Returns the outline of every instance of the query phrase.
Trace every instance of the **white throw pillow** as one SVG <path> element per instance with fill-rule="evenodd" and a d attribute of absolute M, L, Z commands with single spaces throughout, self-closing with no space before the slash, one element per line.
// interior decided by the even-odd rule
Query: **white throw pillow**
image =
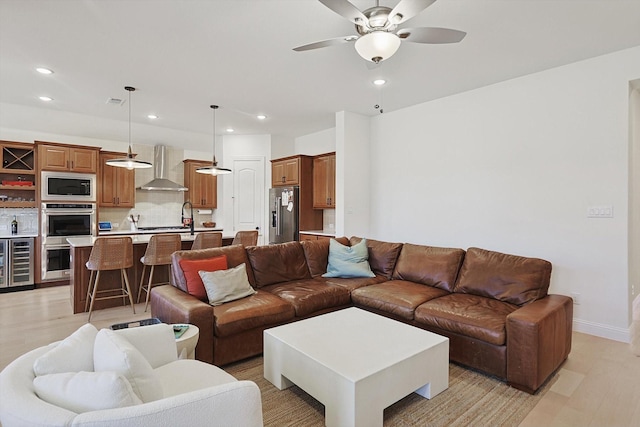
<path fill-rule="evenodd" d="M 110 371 L 103 372 L 70 372 L 44 375 L 36 377 L 33 382 L 35 390 L 40 399 L 59 407 L 78 413 L 131 406 L 143 403 L 134 392 L 130 384 L 123 375 Z"/>
<path fill-rule="evenodd" d="M 94 367 L 96 372 L 105 371 L 114 371 L 125 376 L 131 385 L 133 390 L 144 403 L 160 399 L 164 396 L 161 385 L 156 377 L 150 364 L 144 357 L 127 339 L 120 335 L 109 329 L 102 329 L 97 333 L 94 350 Z"/>
<path fill-rule="evenodd" d="M 208 298 L 210 304 L 214 306 L 227 302 L 236 300 L 256 293 L 249 283 L 246 271 L 246 265 L 243 263 L 236 267 L 226 270 L 210 271 L 212 272 L 202 271 L 198 272 L 203 281 Z"/>
<path fill-rule="evenodd" d="M 52 349 L 35 360 L 33 369 L 36 376 L 59 373 L 71 372 L 90 371 L 94 371 L 93 360 L 94 343 L 98 330 L 92 324 L 88 323 L 82 326 Z"/>

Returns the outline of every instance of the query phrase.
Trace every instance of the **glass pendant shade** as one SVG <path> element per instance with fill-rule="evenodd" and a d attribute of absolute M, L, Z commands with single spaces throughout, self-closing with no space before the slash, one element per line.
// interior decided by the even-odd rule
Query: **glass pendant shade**
<path fill-rule="evenodd" d="M 375 31 L 360 37 L 355 43 L 355 48 L 359 55 L 366 60 L 377 63 L 387 59 L 393 55 L 398 49 L 401 43 L 400 38 L 395 34 L 384 31 Z"/>
<path fill-rule="evenodd" d="M 132 153 L 131 142 L 131 92 L 135 91 L 135 88 L 129 86 L 125 86 L 125 90 L 129 91 L 129 142 L 128 151 L 126 157 L 122 158 L 117 158 L 106 161 L 105 164 L 109 166 L 120 167 L 126 168 L 130 170 L 144 168 L 152 168 L 152 163 L 136 159 L 134 157 Z"/>
<path fill-rule="evenodd" d="M 216 139 L 215 128 L 216 110 L 220 107 L 216 105 L 212 105 L 209 107 L 213 109 L 213 158 L 212 165 L 210 166 L 198 168 L 196 170 L 197 173 L 208 174 L 216 176 L 218 175 L 229 174 L 233 172 L 230 169 L 219 167 L 215 156 L 215 145 Z"/>

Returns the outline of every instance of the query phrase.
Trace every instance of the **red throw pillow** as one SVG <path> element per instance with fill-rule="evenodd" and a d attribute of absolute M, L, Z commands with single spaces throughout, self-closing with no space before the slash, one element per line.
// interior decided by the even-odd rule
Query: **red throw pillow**
<path fill-rule="evenodd" d="M 205 271 L 209 272 L 228 269 L 226 255 L 216 257 L 203 259 L 183 259 L 179 260 L 180 267 L 183 271 L 186 281 L 188 293 L 201 300 L 206 300 L 207 296 L 205 288 L 198 271 Z"/>

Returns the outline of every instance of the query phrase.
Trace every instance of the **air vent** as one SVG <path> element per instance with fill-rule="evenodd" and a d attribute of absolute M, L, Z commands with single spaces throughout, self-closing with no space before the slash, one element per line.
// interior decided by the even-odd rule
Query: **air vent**
<path fill-rule="evenodd" d="M 123 99 L 115 98 L 108 98 L 106 102 L 108 104 L 118 105 L 122 106 L 123 105 L 125 101 Z"/>

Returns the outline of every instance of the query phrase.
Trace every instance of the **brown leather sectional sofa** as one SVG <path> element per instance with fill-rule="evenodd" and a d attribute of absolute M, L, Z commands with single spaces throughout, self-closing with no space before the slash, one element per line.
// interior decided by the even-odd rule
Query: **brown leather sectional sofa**
<path fill-rule="evenodd" d="M 450 360 L 495 376 L 522 390 L 533 394 L 568 356 L 571 346 L 573 303 L 570 297 L 547 294 L 552 265 L 544 260 L 511 255 L 475 248 L 467 250 L 385 242 L 367 239 L 370 266 L 376 277 L 368 278 L 322 278 L 327 266 L 329 241 L 308 241 L 244 248 L 240 245 L 212 249 L 174 252 L 172 259 L 172 284 L 154 288 L 151 294 L 151 315 L 169 323 L 190 323 L 198 326 L 201 332 L 195 355 L 200 360 L 218 365 L 223 365 L 262 353 L 264 329 L 351 306 L 359 307 L 445 336 L 450 339 Z M 229 269 L 245 262 L 250 283 L 258 291 L 255 295 L 214 307 L 188 294 L 184 275 L 179 264 L 180 259 L 200 259 L 213 257 L 226 254 Z M 361 238 L 337 239 L 344 244 L 356 244 Z"/>

